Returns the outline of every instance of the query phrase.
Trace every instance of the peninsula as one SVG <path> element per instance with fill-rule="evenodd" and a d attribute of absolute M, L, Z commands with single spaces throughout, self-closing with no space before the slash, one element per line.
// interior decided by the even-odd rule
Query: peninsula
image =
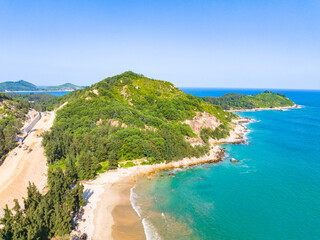
<path fill-rule="evenodd" d="M 224 110 L 237 111 L 249 110 L 270 109 L 275 109 L 275 110 L 283 108 L 292 108 L 296 107 L 293 101 L 288 98 L 282 93 L 276 93 L 267 90 L 262 93 L 254 95 L 246 95 L 242 94 L 230 93 L 224 95 L 220 97 L 203 97 L 202 99 L 207 102 L 217 105 L 221 106 Z"/>
<path fill-rule="evenodd" d="M 169 82 L 154 80 L 132 72 L 126 72 L 119 75 L 107 78 L 87 88 L 74 91 L 61 97 L 53 98 L 46 102 L 46 108 L 55 108 L 55 111 L 48 113 L 51 117 L 49 122 L 41 131 L 41 137 L 37 143 L 40 154 L 44 150 L 45 156 L 39 158 L 39 164 L 47 164 L 47 168 L 39 168 L 40 174 L 46 174 L 47 186 L 30 184 L 24 195 L 26 200 L 15 202 L 13 211 L 6 207 L 1 222 L 5 227 L 0 230 L 0 237 L 8 239 L 18 235 L 24 238 L 39 239 L 47 239 L 70 236 L 74 239 L 127 239 L 131 236 L 137 236 L 129 239 L 146 239 L 142 220 L 132 208 L 130 200 L 130 190 L 138 176 L 152 174 L 157 171 L 194 165 L 201 163 L 216 163 L 222 161 L 224 152 L 218 144 L 225 143 L 243 143 L 246 130 L 244 124 L 250 122 L 250 119 L 242 119 L 236 114 L 224 111 L 221 106 L 213 104 L 207 99 L 202 99 L 185 93 Z M 274 103 L 273 107 L 292 107 L 291 100 L 286 103 Z M 284 101 L 286 97 L 271 93 L 269 99 L 280 96 Z M 2 95 L 7 101 L 13 98 Z M 46 117 L 39 124 L 47 123 Z"/>

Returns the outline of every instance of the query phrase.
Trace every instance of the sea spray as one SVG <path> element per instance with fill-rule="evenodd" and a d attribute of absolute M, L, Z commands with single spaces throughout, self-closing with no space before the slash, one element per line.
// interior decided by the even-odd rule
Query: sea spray
<path fill-rule="evenodd" d="M 141 218 L 141 214 L 140 214 L 139 210 L 141 211 L 140 207 L 138 205 L 137 207 L 136 201 L 137 195 L 134 191 L 134 189 L 136 186 L 135 184 L 130 190 L 130 198 L 131 204 L 133 208 L 139 217 L 140 218 Z"/>
<path fill-rule="evenodd" d="M 162 239 L 157 232 L 154 226 L 148 221 L 144 218 L 143 217 L 142 222 L 143 226 L 146 237 L 147 240 L 160 240 Z M 138 196 L 134 191 L 136 185 L 134 185 L 130 190 L 130 198 L 131 204 L 133 208 L 139 217 L 140 219 L 141 217 L 141 208 L 136 204 Z"/>
<path fill-rule="evenodd" d="M 147 222 L 146 218 L 143 218 L 142 222 L 144 229 L 146 237 L 146 240 L 162 240 L 162 239 L 157 232 L 157 231 L 153 225 L 148 221 Z"/>

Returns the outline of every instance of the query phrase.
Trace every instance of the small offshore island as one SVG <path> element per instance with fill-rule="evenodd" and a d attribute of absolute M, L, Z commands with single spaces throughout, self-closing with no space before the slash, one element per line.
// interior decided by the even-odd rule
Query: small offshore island
<path fill-rule="evenodd" d="M 132 206 L 130 199 L 131 191 L 137 178 L 143 176 L 147 177 L 159 171 L 190 166 L 203 163 L 217 163 L 223 160 L 224 152 L 219 144 L 226 143 L 241 144 L 245 143 L 246 124 L 254 120 L 246 118 L 241 118 L 233 112 L 241 111 L 282 110 L 299 107 L 284 95 L 267 91 L 253 96 L 236 94 L 228 94 L 218 98 L 212 97 L 199 98 L 183 92 L 169 82 L 150 79 L 140 74 L 127 72 L 108 78 L 89 87 L 76 90 L 61 97 L 40 98 L 31 103 L 26 100 L 14 98 L 4 94 L 0 94 L 0 130 L 1 140 L 0 161 L 10 167 L 10 161 L 15 157 L 12 149 L 16 147 L 15 137 L 25 123 L 29 108 L 38 105 L 46 118 L 40 122 L 42 129 L 35 137 L 41 139 L 36 147 L 40 151 L 39 160 L 43 165 L 40 178 L 48 184 L 30 184 L 26 190 L 17 195 L 11 195 L 6 201 L 10 207 L 0 206 L 5 209 L 1 221 L 0 238 L 11 239 L 18 236 L 23 239 L 61 239 L 65 238 L 80 239 L 146 239 L 145 231 L 143 227 L 144 222 Z M 0 189 L 0 196 L 4 198 L 6 189 Z M 7 175 L 0 180 L 4 182 L 13 176 Z M 38 181 L 34 179 L 24 178 L 24 181 Z M 10 128 L 10 136 L 6 135 Z"/>

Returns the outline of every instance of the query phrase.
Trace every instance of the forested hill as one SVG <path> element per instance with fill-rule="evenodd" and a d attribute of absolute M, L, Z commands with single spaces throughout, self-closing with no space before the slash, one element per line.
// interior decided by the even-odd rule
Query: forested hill
<path fill-rule="evenodd" d="M 29 106 L 37 111 L 45 111 L 47 110 L 48 102 L 53 101 L 54 98 L 57 98 L 57 96 L 51 94 L 45 93 L 29 93 L 27 94 L 23 93 L 9 92 L 11 93 L 6 93 L 6 95 L 16 99 L 25 100 L 29 101 Z"/>
<path fill-rule="evenodd" d="M 7 153 L 16 145 L 15 141 L 17 132 L 22 125 L 21 123 L 29 109 L 29 105 L 28 101 L 24 100 L 20 100 L 14 99 L 0 92 L 0 166 Z"/>
<path fill-rule="evenodd" d="M 220 107 L 205 102 L 201 99 L 184 93 L 169 82 L 154 80 L 132 72 L 126 72 L 116 76 L 108 78 L 90 87 L 72 92 L 58 99 L 57 106 L 63 103 L 68 102 L 62 109 L 57 112 L 57 116 L 51 131 L 45 135 L 43 143 L 50 164 L 62 166 L 64 168 L 71 168 L 75 179 L 86 179 L 94 177 L 97 173 L 106 169 L 115 168 L 124 161 L 143 158 L 145 164 L 182 159 L 187 156 L 200 156 L 206 153 L 209 149 L 208 145 L 193 147 L 184 137 L 196 137 L 190 126 L 181 122 L 195 117 L 197 112 L 206 112 L 215 116 L 221 124 L 216 132 L 210 135 L 219 138 L 227 135 L 229 131 L 229 123 L 234 116 L 233 114 L 224 112 Z M 130 161 L 126 165 L 134 165 Z"/>
<path fill-rule="evenodd" d="M 50 86 L 42 88 L 41 88 L 38 90 L 45 91 L 71 91 L 83 88 L 83 87 L 78 86 L 70 83 L 66 83 L 61 85 L 55 86 Z"/>
<path fill-rule="evenodd" d="M 71 91 L 83 88 L 83 87 L 75 85 L 70 83 L 66 83 L 61 85 L 55 86 L 42 87 L 38 87 L 35 85 L 29 82 L 22 80 L 18 80 L 20 81 L 8 81 L 0 83 L 0 92 L 13 91 Z"/>
<path fill-rule="evenodd" d="M 15 81 L 9 81 L 0 83 L 0 92 L 11 91 L 34 91 L 38 90 L 37 86 L 34 85 L 34 84 L 27 82 L 23 80 L 22 80 L 14 82 Z"/>
<path fill-rule="evenodd" d="M 289 107 L 294 105 L 294 102 L 286 97 L 286 96 L 280 93 L 275 93 L 270 91 L 266 91 L 260 94 L 252 95 L 246 95 L 233 93 L 229 93 L 224 95 L 220 97 L 203 97 L 202 99 L 207 102 L 217 105 L 221 106 L 223 109 L 228 110 L 244 109 L 263 108 Z"/>

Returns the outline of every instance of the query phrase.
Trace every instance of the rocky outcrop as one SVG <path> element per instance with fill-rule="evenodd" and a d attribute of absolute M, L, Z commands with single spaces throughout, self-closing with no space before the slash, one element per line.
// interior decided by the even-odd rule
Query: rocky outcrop
<path fill-rule="evenodd" d="M 230 161 L 232 163 L 239 163 L 239 161 L 234 158 L 231 158 Z"/>
<path fill-rule="evenodd" d="M 204 112 L 197 112 L 195 117 L 191 120 L 185 120 L 183 123 L 190 125 L 190 126 L 195 134 L 196 133 L 199 136 L 202 128 L 212 128 L 213 130 L 220 125 L 220 122 L 218 118 L 208 113 Z"/>
<path fill-rule="evenodd" d="M 194 138 L 189 137 L 185 137 L 185 140 L 190 143 L 193 147 L 197 145 L 201 145 L 203 146 L 205 145 L 204 141 L 200 138 L 192 137 Z"/>

